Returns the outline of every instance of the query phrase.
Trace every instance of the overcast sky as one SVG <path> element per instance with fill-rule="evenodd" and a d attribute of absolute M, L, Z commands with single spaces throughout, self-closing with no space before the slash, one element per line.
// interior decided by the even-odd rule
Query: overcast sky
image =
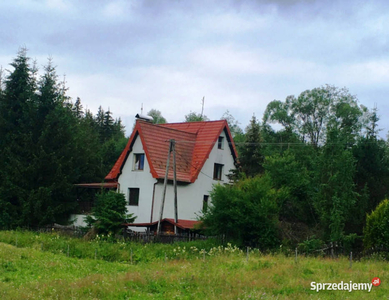
<path fill-rule="evenodd" d="M 21 46 L 27 47 L 29 56 L 37 60 L 41 68 L 52 56 L 59 75 L 66 75 L 69 96 L 75 99 L 79 96 L 84 106 L 96 113 L 99 105 L 111 110 L 115 117 L 121 116 L 130 134 L 135 115 L 143 104 L 145 113 L 153 108 L 158 109 L 169 122 L 183 121 L 186 114 L 201 111 L 201 99 L 205 96 L 205 113 L 211 120 L 219 119 L 227 109 L 245 127 L 254 113 L 260 119 L 268 103 L 274 99 L 283 100 L 289 95 L 298 95 L 303 91 L 328 84 L 348 88 L 351 94 L 356 95 L 360 103 L 370 108 L 377 105 L 381 119 L 382 137 L 389 131 L 388 105 L 389 87 L 389 3 L 385 1 L 364 1 L 256 0 L 198 0 L 194 1 L 174 0 L 83 0 L 0 0 L 0 65 L 7 68 Z"/>

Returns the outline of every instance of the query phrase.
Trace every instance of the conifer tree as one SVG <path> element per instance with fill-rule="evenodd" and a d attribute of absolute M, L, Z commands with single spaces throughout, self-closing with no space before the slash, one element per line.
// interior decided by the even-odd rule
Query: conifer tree
<path fill-rule="evenodd" d="M 112 117 L 112 112 L 108 109 L 109 110 L 104 113 L 103 126 L 103 140 L 106 141 L 110 140 L 114 132 L 114 120 Z"/>
<path fill-rule="evenodd" d="M 75 197 L 72 197 L 72 184 L 76 183 L 79 172 L 78 171 L 79 165 L 74 164 L 74 156 L 77 152 L 76 127 L 76 120 L 65 100 L 62 87 L 58 82 L 55 69 L 50 59 L 48 64 L 44 69 L 45 73 L 41 78 L 38 84 L 38 88 L 39 92 L 37 97 L 36 106 L 37 112 L 34 127 L 34 147 L 32 147 L 34 154 L 30 164 L 34 179 L 31 183 L 28 199 L 26 204 L 22 211 L 22 218 L 30 225 L 41 225 L 55 222 L 66 216 L 75 205 Z"/>
<path fill-rule="evenodd" d="M 243 172 L 248 176 L 254 176 L 263 172 L 263 166 L 264 158 L 261 152 L 261 137 L 260 132 L 261 128 L 259 123 L 255 116 L 253 116 L 248 127 L 246 129 L 245 139 L 244 143 L 241 147 L 239 160 Z"/>
<path fill-rule="evenodd" d="M 5 87 L 0 100 L 0 199 L 2 210 L 0 214 L 0 227 L 10 227 L 20 224 L 20 212 L 26 201 L 28 194 L 30 169 L 29 164 L 33 155 L 31 151 L 32 140 L 31 123 L 31 117 L 34 113 L 36 83 L 35 78 L 36 71 L 29 63 L 29 59 L 27 56 L 27 50 L 24 48 L 19 51 L 17 56 L 11 64 L 14 69 L 5 77 Z"/>
<path fill-rule="evenodd" d="M 72 110 L 74 114 L 76 117 L 76 118 L 80 119 L 84 116 L 83 107 L 81 103 L 81 100 L 78 96 L 77 99 L 73 107 L 72 106 Z"/>

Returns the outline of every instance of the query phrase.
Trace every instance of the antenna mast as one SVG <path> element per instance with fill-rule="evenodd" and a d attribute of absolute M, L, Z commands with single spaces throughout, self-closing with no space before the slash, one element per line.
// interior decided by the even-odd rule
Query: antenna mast
<path fill-rule="evenodd" d="M 204 102 L 205 96 L 203 96 L 202 100 L 202 104 L 201 117 L 203 117 L 204 106 Z"/>

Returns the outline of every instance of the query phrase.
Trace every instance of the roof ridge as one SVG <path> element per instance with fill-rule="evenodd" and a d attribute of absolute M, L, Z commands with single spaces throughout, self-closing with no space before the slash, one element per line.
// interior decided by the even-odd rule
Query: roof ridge
<path fill-rule="evenodd" d="M 156 126 L 166 129 L 180 132 L 190 134 L 195 136 L 198 134 L 196 133 L 195 133 L 187 131 L 174 128 L 173 128 L 162 126 L 160 126 L 165 124 L 154 124 L 154 126 Z M 181 123 L 164 123 L 167 124 L 183 124 Z"/>
<path fill-rule="evenodd" d="M 204 121 L 200 121 L 186 122 L 172 122 L 160 124 L 156 124 L 156 125 L 165 126 L 163 125 L 178 124 L 185 124 L 202 123 L 210 123 L 217 122 L 226 121 L 225 119 L 221 119 L 221 120 Z"/>

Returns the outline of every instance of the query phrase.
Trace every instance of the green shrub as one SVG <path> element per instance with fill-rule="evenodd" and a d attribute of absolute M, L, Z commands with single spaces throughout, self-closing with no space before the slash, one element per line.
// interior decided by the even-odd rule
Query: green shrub
<path fill-rule="evenodd" d="M 384 200 L 378 205 L 374 211 L 367 215 L 366 222 L 366 226 L 364 229 L 364 248 L 369 249 L 373 247 L 377 247 L 381 246 L 385 248 L 389 248 L 389 200 Z"/>
<path fill-rule="evenodd" d="M 273 248 L 279 244 L 278 231 L 278 204 L 285 195 L 284 191 L 272 188 L 271 179 L 265 176 L 244 179 L 233 185 L 215 185 L 211 193 L 212 204 L 202 218 L 204 225 L 211 235 L 224 235 L 231 241 L 241 246 L 245 246 L 257 247 L 264 249 Z"/>
<path fill-rule="evenodd" d="M 298 247 L 299 251 L 308 254 L 312 254 L 324 248 L 325 244 L 322 240 L 318 239 L 314 236 L 312 236 L 312 237 L 303 242 L 298 244 Z"/>
<path fill-rule="evenodd" d="M 126 215 L 126 202 L 125 197 L 123 194 L 111 191 L 107 192 L 102 192 L 101 194 L 97 195 L 97 199 L 93 208 L 92 212 L 92 216 L 87 216 L 85 220 L 89 226 L 93 226 L 97 231 L 98 233 L 107 234 L 114 234 L 118 233 L 123 226 L 121 225 L 124 223 L 132 223 L 135 219 L 132 214 L 130 215 Z"/>

